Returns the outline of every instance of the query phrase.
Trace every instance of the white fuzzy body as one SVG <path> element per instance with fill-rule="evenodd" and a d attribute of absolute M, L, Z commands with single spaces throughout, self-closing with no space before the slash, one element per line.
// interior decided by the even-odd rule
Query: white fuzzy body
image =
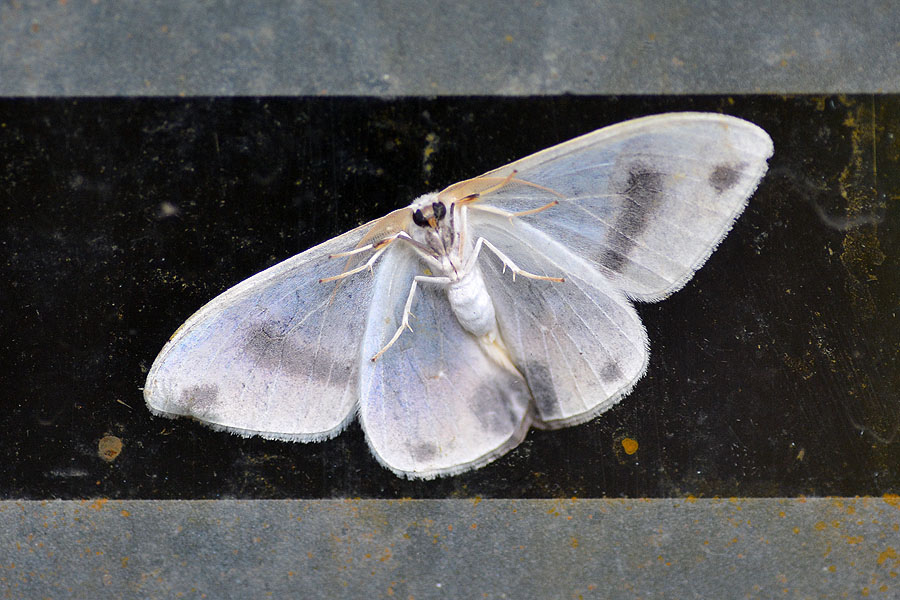
<path fill-rule="evenodd" d="M 464 329 L 478 337 L 495 334 L 497 327 L 494 307 L 480 270 L 476 264 L 457 281 L 447 284 L 447 295 L 452 309 L 457 319 Z"/>

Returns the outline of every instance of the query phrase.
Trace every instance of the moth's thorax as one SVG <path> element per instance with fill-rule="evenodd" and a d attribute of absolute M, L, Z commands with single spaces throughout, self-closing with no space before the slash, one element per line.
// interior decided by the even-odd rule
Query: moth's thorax
<path fill-rule="evenodd" d="M 413 214 L 410 234 L 420 255 L 437 272 L 436 275 L 448 278 L 447 293 L 451 308 L 463 328 L 478 337 L 488 336 L 493 339 L 497 334 L 495 310 L 479 268 L 470 258 L 474 243 L 465 230 L 466 208 L 452 204 L 447 205 L 439 200 L 436 194 L 429 194 L 419 199 L 409 207 Z"/>

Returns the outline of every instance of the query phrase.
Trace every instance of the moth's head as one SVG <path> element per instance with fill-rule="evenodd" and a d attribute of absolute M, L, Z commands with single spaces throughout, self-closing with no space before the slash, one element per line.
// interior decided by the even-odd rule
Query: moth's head
<path fill-rule="evenodd" d="M 452 245 L 453 235 L 453 207 L 440 200 L 436 194 L 429 194 L 420 198 L 409 207 L 411 214 L 411 224 L 407 230 L 412 238 L 422 244 L 432 249 L 436 255 L 444 255 Z"/>
<path fill-rule="evenodd" d="M 415 205 L 411 206 L 413 223 L 417 226 L 423 228 L 429 228 L 433 230 L 439 229 L 448 212 L 447 207 L 439 200 L 419 206 Z"/>

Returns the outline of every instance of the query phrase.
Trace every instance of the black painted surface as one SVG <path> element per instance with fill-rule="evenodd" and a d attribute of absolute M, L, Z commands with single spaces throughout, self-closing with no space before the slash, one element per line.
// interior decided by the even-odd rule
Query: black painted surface
<path fill-rule="evenodd" d="M 896 316 L 900 308 L 900 97 L 839 98 L 738 97 L 466 99 L 194 99 L 0 100 L 0 327 L 0 365 L 5 427 L 0 442 L 0 498 L 43 498 L 390 497 L 763 496 L 880 494 L 900 489 L 900 331 Z M 769 173 L 730 235 L 686 288 L 659 304 L 637 306 L 651 339 L 651 369 L 626 400 L 588 424 L 552 432 L 532 431 L 522 446 L 479 471 L 429 482 L 406 482 L 380 467 L 370 455 L 358 425 L 327 443 L 295 444 L 235 437 L 189 421 L 152 418 L 139 393 L 147 370 L 168 337 L 192 312 L 229 286 L 289 256 L 431 191 L 609 123 L 670 110 L 711 110 L 748 118 L 770 132 L 776 145 Z M 639 442 L 636 454 L 623 452 L 625 437 Z"/>

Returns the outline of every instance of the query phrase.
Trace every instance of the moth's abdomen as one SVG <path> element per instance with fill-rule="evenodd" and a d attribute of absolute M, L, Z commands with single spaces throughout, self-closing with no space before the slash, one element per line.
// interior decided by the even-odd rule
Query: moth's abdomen
<path fill-rule="evenodd" d="M 448 285 L 447 291 L 449 302 L 454 313 L 459 322 L 465 330 L 479 337 L 494 333 L 497 329 L 494 307 L 490 296 L 485 285 L 480 269 L 476 266 L 458 281 Z"/>

